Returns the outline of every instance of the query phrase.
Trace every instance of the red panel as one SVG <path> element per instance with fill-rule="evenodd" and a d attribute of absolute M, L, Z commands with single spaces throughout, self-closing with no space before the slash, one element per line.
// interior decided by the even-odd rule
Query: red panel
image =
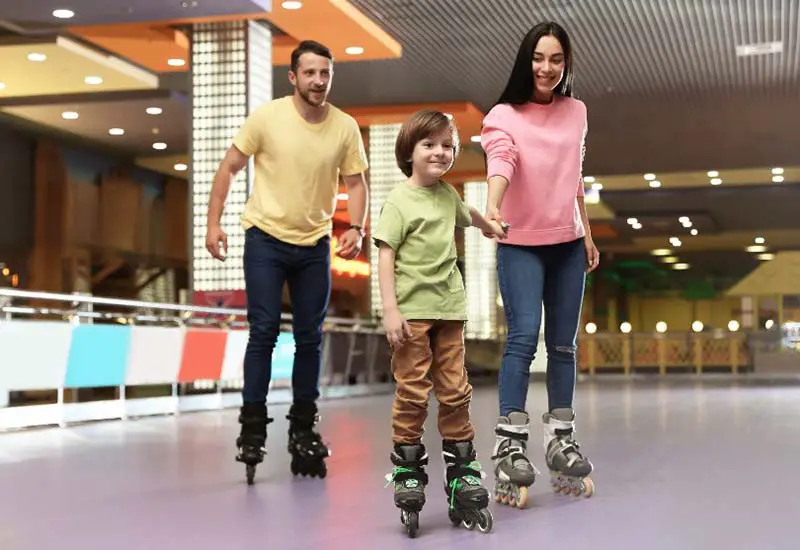
<path fill-rule="evenodd" d="M 218 380 L 221 375 L 227 338 L 227 332 L 222 330 L 194 329 L 189 329 L 185 335 L 183 354 L 177 382 L 186 383 L 201 380 Z"/>

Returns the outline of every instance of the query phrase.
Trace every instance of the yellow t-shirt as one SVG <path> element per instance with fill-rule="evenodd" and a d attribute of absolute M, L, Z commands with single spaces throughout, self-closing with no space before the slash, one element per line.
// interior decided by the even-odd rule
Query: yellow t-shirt
<path fill-rule="evenodd" d="M 368 165 L 365 149 L 358 124 L 352 117 L 330 104 L 325 120 L 314 125 L 302 119 L 294 104 L 291 95 L 267 102 L 253 111 L 232 142 L 245 155 L 254 156 L 254 180 L 252 192 L 248 199 L 242 219 L 244 229 L 254 226 L 282 241 L 301 246 L 312 246 L 321 238 L 330 234 L 336 203 L 339 175 L 351 175 L 364 172 Z"/>

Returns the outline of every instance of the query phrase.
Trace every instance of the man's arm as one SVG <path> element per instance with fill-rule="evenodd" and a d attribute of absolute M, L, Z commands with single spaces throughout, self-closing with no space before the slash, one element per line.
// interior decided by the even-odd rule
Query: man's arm
<path fill-rule="evenodd" d="M 220 224 L 225 202 L 233 179 L 246 165 L 249 157 L 240 151 L 234 146 L 230 146 L 216 173 L 210 193 L 207 217 L 207 225 L 206 248 L 214 258 L 224 260 L 224 256 L 220 251 L 220 241 L 223 246 L 224 252 L 227 253 L 227 236 L 222 229 Z"/>
<path fill-rule="evenodd" d="M 348 211 L 351 224 L 359 226 L 363 228 L 366 222 L 368 199 L 368 188 L 365 177 L 363 172 L 361 173 L 342 177 L 345 184 L 349 198 L 348 201 Z"/>

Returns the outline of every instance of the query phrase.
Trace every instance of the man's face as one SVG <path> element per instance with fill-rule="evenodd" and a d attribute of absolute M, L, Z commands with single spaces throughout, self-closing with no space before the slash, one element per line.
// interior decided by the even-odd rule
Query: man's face
<path fill-rule="evenodd" d="M 296 73 L 290 70 L 289 79 L 299 95 L 305 102 L 314 107 L 324 106 L 330 91 L 333 69 L 331 60 L 325 57 L 310 52 L 306 52 L 300 56 Z"/>

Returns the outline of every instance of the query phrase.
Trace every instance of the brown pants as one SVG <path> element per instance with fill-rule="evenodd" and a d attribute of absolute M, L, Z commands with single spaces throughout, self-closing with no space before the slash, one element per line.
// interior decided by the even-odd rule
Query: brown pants
<path fill-rule="evenodd" d="M 472 440 L 474 436 L 474 428 L 470 421 L 470 406 L 473 389 L 468 380 L 464 357 L 464 323 L 460 321 L 408 321 L 413 336 L 398 349 L 393 350 L 392 363 L 392 372 L 396 382 L 396 390 L 393 408 L 393 444 L 413 444 L 422 441 L 423 426 L 428 414 L 428 400 L 430 391 L 434 390 L 439 404 L 438 415 L 438 429 L 443 440 L 463 441 Z"/>

